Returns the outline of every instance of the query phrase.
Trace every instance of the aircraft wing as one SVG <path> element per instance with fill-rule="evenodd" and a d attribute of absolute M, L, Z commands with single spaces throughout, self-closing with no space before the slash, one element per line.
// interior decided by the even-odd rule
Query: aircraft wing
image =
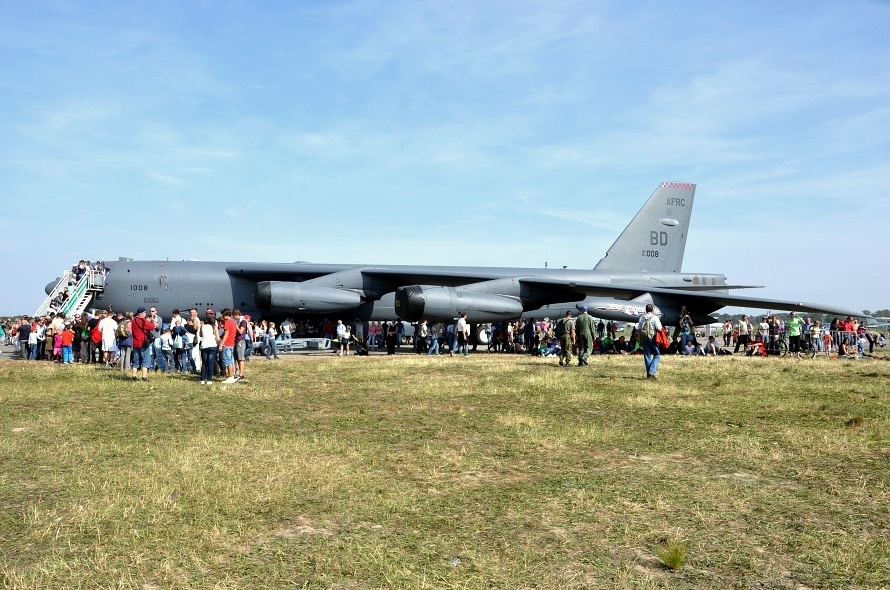
<path fill-rule="evenodd" d="M 645 294 L 656 295 L 662 300 L 669 299 L 707 313 L 712 313 L 724 307 L 751 307 L 760 309 L 798 311 L 843 316 L 861 317 L 861 312 L 837 306 L 816 303 L 796 302 L 735 295 L 713 291 L 682 291 L 671 288 L 651 288 L 646 286 L 618 285 L 607 283 L 564 281 L 550 278 L 524 277 L 520 279 L 523 283 L 552 288 L 561 287 L 572 292 L 579 293 L 589 296 L 612 297 L 620 299 L 633 299 Z"/>
<path fill-rule="evenodd" d="M 322 279 L 329 282 L 325 277 L 332 275 L 348 275 L 354 277 L 360 275 L 365 278 L 382 280 L 397 286 L 405 284 L 432 282 L 448 285 L 462 285 L 491 279 L 493 274 L 503 273 L 504 269 L 481 267 L 415 266 L 403 265 L 360 265 L 297 263 L 249 263 L 231 264 L 225 268 L 228 274 L 257 281 Z"/>

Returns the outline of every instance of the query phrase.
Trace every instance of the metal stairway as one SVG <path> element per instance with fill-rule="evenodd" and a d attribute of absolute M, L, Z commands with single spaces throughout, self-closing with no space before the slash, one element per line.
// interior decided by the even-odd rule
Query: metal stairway
<path fill-rule="evenodd" d="M 68 299 L 57 312 L 69 317 L 84 312 L 97 294 L 101 293 L 104 289 L 104 272 L 90 270 L 85 273 L 73 288 Z M 71 287 L 69 283 L 74 279 L 71 271 L 65 271 L 51 292 L 35 312 L 33 317 L 41 317 L 47 315 L 52 309 L 52 301 L 58 294 Z"/>

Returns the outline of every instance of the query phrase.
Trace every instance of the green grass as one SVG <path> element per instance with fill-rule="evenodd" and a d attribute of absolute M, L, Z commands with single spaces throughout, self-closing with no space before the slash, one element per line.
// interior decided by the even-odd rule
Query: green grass
<path fill-rule="evenodd" d="M 657 554 L 663 564 L 671 570 L 679 570 L 685 563 L 685 561 L 688 544 L 686 541 L 672 540 L 667 540 L 664 547 L 658 550 Z"/>
<path fill-rule="evenodd" d="M 322 358 L 250 363 L 249 383 L 207 387 L 184 377 L 152 376 L 147 384 L 122 380 L 114 369 L 0 363 L 0 581 L 7 588 L 341 588 L 878 588 L 890 586 L 890 363 L 879 361 L 669 358 L 663 361 L 659 382 L 645 380 L 640 357 L 595 357 L 588 368 L 561 369 L 549 360 L 480 354 L 464 359 L 414 357 Z M 658 554 L 675 538 L 687 542 L 683 566 L 672 572 Z"/>

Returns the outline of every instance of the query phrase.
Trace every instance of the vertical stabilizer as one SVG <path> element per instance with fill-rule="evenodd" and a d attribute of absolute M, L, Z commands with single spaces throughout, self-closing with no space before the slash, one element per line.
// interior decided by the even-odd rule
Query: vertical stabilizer
<path fill-rule="evenodd" d="M 696 185 L 682 182 L 663 182 L 656 190 L 595 267 L 596 270 L 655 272 L 681 272 Z"/>

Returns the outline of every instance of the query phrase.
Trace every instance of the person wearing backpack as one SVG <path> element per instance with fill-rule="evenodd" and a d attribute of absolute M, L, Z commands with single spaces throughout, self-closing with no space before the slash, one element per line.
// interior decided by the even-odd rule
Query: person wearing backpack
<path fill-rule="evenodd" d="M 566 311 L 565 317 L 557 321 L 556 326 L 556 335 L 558 336 L 561 349 L 559 356 L 559 365 L 568 367 L 571 363 L 572 357 L 572 352 L 575 345 L 575 323 L 572 317 L 571 311 Z"/>
<path fill-rule="evenodd" d="M 131 369 L 131 364 L 133 344 L 133 338 L 131 330 L 131 323 L 134 314 L 128 311 L 118 326 L 117 335 L 117 345 L 120 352 L 120 358 L 121 370 L 125 373 Z"/>
<path fill-rule="evenodd" d="M 152 331 L 157 328 L 154 323 L 146 318 L 146 307 L 139 307 L 134 318 L 130 323 L 130 327 L 133 340 L 132 361 L 132 379 L 137 380 L 137 373 L 141 370 L 142 381 L 147 381 L 147 376 L 148 368 L 151 362 L 151 348 L 153 341 Z"/>
<path fill-rule="evenodd" d="M 657 379 L 657 372 L 660 359 L 660 351 L 655 341 L 655 334 L 662 329 L 662 325 L 658 317 L 654 313 L 654 306 L 650 303 L 645 306 L 646 313 L 641 316 L 638 322 L 637 326 L 640 336 L 640 342 L 643 352 L 644 361 L 646 370 L 646 378 Z"/>

